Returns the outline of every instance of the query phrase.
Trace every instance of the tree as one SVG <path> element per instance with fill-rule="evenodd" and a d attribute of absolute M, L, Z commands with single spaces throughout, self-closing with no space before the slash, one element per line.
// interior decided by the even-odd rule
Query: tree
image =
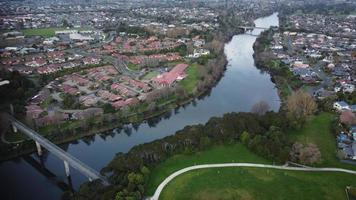
<path fill-rule="evenodd" d="M 290 153 L 290 156 L 291 160 L 295 162 L 299 162 L 303 164 L 314 164 L 320 162 L 321 156 L 320 150 L 318 148 L 316 144 L 310 143 L 307 145 L 306 146 L 300 143 L 297 142 L 293 144 L 292 149 Z"/>
<path fill-rule="evenodd" d="M 128 174 L 128 178 L 127 176 L 129 183 L 134 183 L 132 184 L 138 185 L 144 183 L 144 178 L 142 174 L 138 173 L 137 173 L 131 172 L 133 173 Z"/>
<path fill-rule="evenodd" d="M 251 107 L 251 112 L 256 114 L 260 115 L 260 116 L 265 114 L 270 108 L 269 104 L 267 102 L 263 101 L 260 101 L 253 105 L 252 109 Z"/>
<path fill-rule="evenodd" d="M 249 134 L 248 132 L 244 131 L 240 136 L 240 140 L 244 145 L 248 145 L 250 139 Z"/>
<path fill-rule="evenodd" d="M 76 102 L 75 98 L 71 95 L 67 94 L 65 94 L 63 98 L 63 102 L 61 103 L 63 103 L 63 107 L 67 109 L 73 108 L 75 103 L 76 103 Z"/>
<path fill-rule="evenodd" d="M 317 107 L 317 105 L 312 97 L 308 94 L 300 90 L 296 91 L 298 92 L 295 92 L 287 98 L 287 109 L 290 117 L 291 117 L 298 121 L 298 122 L 303 121 L 308 116 L 312 114 L 316 111 Z"/>
<path fill-rule="evenodd" d="M 148 106 L 147 110 L 151 112 L 155 111 L 157 108 L 156 102 L 151 102 Z"/>

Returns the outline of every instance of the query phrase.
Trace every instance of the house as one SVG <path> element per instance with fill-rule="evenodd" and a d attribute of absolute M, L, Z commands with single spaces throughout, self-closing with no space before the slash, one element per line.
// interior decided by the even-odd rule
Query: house
<path fill-rule="evenodd" d="M 334 102 L 333 107 L 335 109 L 338 111 L 346 110 L 350 110 L 350 108 L 348 104 L 344 101 L 336 101 L 338 102 Z"/>
<path fill-rule="evenodd" d="M 348 110 L 343 110 L 345 111 L 342 111 L 340 116 L 339 119 L 341 123 L 348 125 L 352 125 L 356 124 L 356 117 L 354 113 L 352 111 Z"/>
<path fill-rule="evenodd" d="M 72 95 L 76 95 L 80 94 L 80 91 L 78 89 L 66 84 L 62 84 L 64 85 L 60 85 L 60 89 L 65 93 Z"/>
<path fill-rule="evenodd" d="M 88 85 L 90 81 L 76 74 L 72 74 L 74 75 L 70 75 L 69 78 L 70 80 L 79 85 L 82 86 Z"/>
<path fill-rule="evenodd" d="M 352 112 L 356 112 L 356 104 L 353 105 L 352 106 L 351 104 L 350 109 Z"/>
<path fill-rule="evenodd" d="M 314 97 L 315 97 L 321 100 L 326 98 L 334 94 L 334 93 L 335 92 L 326 90 L 323 88 L 321 88 L 313 92 Z"/>
<path fill-rule="evenodd" d="M 343 92 L 345 93 L 346 92 L 351 93 L 355 90 L 355 86 L 352 84 L 344 84 L 343 87 Z"/>
<path fill-rule="evenodd" d="M 36 105 L 30 105 L 26 106 L 26 116 L 32 119 L 36 119 L 39 118 L 40 114 L 44 111 L 40 106 Z"/>
<path fill-rule="evenodd" d="M 85 65 L 89 65 L 98 64 L 100 63 L 100 58 L 88 57 L 84 58 L 83 57 L 83 62 Z"/>
<path fill-rule="evenodd" d="M 127 97 L 132 97 L 137 95 L 136 93 L 130 90 L 121 84 L 117 83 L 113 83 L 111 86 L 111 90 L 119 93 L 122 95 L 123 95 Z"/>
<path fill-rule="evenodd" d="M 30 61 L 25 63 L 26 66 L 35 67 L 40 67 L 45 65 L 46 63 L 47 65 L 47 61 L 43 59 L 35 59 L 37 60 Z"/>
<path fill-rule="evenodd" d="M 111 104 L 115 109 L 119 109 L 125 107 L 125 106 L 134 105 L 140 102 L 139 101 L 137 98 L 130 98 L 126 100 L 123 100 L 117 101 Z"/>
<path fill-rule="evenodd" d="M 98 102 L 98 98 L 97 98 L 94 96 L 86 95 L 88 96 L 81 96 L 79 99 L 79 101 L 83 103 L 84 106 L 89 107 L 94 105 Z"/>
<path fill-rule="evenodd" d="M 181 64 L 176 65 L 171 71 L 161 74 L 154 78 L 153 77 L 153 82 L 161 86 L 171 86 L 175 81 L 179 81 L 185 78 L 186 77 L 185 70 L 188 66 L 189 65 L 185 64 L 181 63 Z"/>

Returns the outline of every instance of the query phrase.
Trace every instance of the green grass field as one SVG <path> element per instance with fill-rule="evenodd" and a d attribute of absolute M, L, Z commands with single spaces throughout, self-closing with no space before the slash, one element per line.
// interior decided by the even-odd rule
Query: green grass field
<path fill-rule="evenodd" d="M 128 63 L 128 65 L 127 66 L 129 70 L 135 71 L 140 69 L 140 67 L 139 66 L 132 63 Z"/>
<path fill-rule="evenodd" d="M 180 82 L 180 85 L 189 93 L 193 92 L 193 91 L 196 86 L 198 82 L 198 77 L 197 64 L 191 64 L 186 70 L 186 72 L 188 76 Z"/>
<path fill-rule="evenodd" d="M 335 167 L 348 168 L 356 171 L 356 166 L 340 163 L 337 157 L 336 139 L 331 130 L 332 122 L 335 117 L 338 117 L 334 114 L 328 113 L 322 113 L 309 119 L 308 119 L 304 127 L 298 130 L 293 131 L 289 133 L 289 137 L 294 141 L 298 141 L 305 144 L 309 143 L 313 143 L 317 145 L 321 153 L 322 160 L 319 166 L 331 166 Z"/>
<path fill-rule="evenodd" d="M 241 168 L 222 168 L 220 169 L 206 169 L 189 172 L 178 177 L 172 181 L 162 193 L 161 199 L 272 199 L 345 199 L 345 187 L 348 185 L 356 185 L 356 177 L 351 175 L 340 173 L 325 173 L 295 172 L 276 170 Z M 256 155 L 240 144 L 235 145 L 215 146 L 208 150 L 190 155 L 177 155 L 170 158 L 151 170 L 146 195 L 151 196 L 158 185 L 168 176 L 172 173 L 180 169 L 197 164 L 233 162 L 241 162 L 270 163 L 270 162 Z M 308 119 L 304 127 L 298 130 L 291 131 L 288 135 L 292 140 L 304 143 L 314 143 L 318 145 L 322 155 L 322 162 L 316 166 L 322 166 L 346 168 L 356 170 L 356 166 L 340 163 L 336 156 L 336 143 L 335 138 L 331 130 L 331 124 L 336 115 L 329 113 L 321 113 Z"/>
<path fill-rule="evenodd" d="M 64 28 L 61 28 L 51 27 L 49 28 L 41 28 L 23 29 L 22 31 L 25 36 L 36 36 L 51 37 L 55 36 L 55 31 L 66 30 L 68 29 Z M 72 29 L 79 30 L 88 30 L 88 28 L 74 28 Z"/>
<path fill-rule="evenodd" d="M 159 72 L 155 71 L 152 71 L 148 73 L 143 76 L 142 79 L 147 80 L 149 80 L 157 76 L 158 74 L 159 76 Z"/>
<path fill-rule="evenodd" d="M 169 200 L 188 199 L 192 200 L 197 199 L 211 200 L 222 199 L 287 199 L 293 199 L 297 200 L 302 199 L 346 199 L 345 187 L 352 184 L 356 186 L 356 180 L 355 176 L 342 173 L 312 172 L 298 172 L 267 169 L 237 168 L 218 168 L 214 169 L 203 169 L 186 173 L 178 177 L 168 184 L 160 196 L 160 200 Z"/>
<path fill-rule="evenodd" d="M 148 196 L 152 195 L 159 184 L 168 176 L 172 173 L 186 167 L 198 164 L 220 163 L 239 162 L 248 162 L 265 163 L 270 164 L 272 163 L 252 153 L 245 147 L 241 144 L 233 144 L 235 145 L 215 146 L 208 150 L 200 152 L 190 155 L 177 155 L 170 158 L 165 161 L 156 167 L 151 171 L 146 193 Z"/>

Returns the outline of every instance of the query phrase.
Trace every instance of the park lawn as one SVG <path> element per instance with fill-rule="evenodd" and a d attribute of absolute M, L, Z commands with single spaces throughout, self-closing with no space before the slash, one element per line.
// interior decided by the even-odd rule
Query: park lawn
<path fill-rule="evenodd" d="M 128 63 L 127 67 L 128 67 L 129 70 L 135 71 L 140 69 L 139 66 L 132 63 Z"/>
<path fill-rule="evenodd" d="M 142 79 L 146 80 L 150 80 L 155 77 L 159 75 L 159 72 L 155 71 L 152 71 L 150 72 L 145 75 L 144 75 Z"/>
<path fill-rule="evenodd" d="M 269 199 L 273 200 L 278 199 L 287 199 L 291 200 L 308 199 L 346 199 L 345 187 L 351 185 L 356 185 L 356 176 L 344 173 L 328 172 L 305 172 L 289 171 L 273 169 L 245 168 L 231 167 L 226 168 L 202 169 L 188 172 L 177 177 L 170 182 L 164 189 L 160 196 L 160 200 L 183 200 L 188 199 L 192 200 L 233 199 Z"/>
<path fill-rule="evenodd" d="M 26 36 L 36 36 L 51 37 L 55 36 L 55 31 L 66 30 L 68 29 L 61 27 L 63 28 L 57 27 L 50 27 L 48 28 L 39 28 L 23 29 L 22 31 L 25 37 Z M 73 28 L 73 30 L 88 30 L 88 28 Z"/>
<path fill-rule="evenodd" d="M 289 137 L 294 141 L 298 141 L 305 144 L 309 143 L 313 143 L 317 145 L 321 153 L 322 162 L 317 166 L 335 167 L 346 168 L 356 170 L 356 166 L 354 166 L 347 164 L 341 163 L 337 157 L 337 151 L 335 134 L 333 133 L 331 128 L 333 119 L 338 116 L 334 114 L 324 112 L 319 114 L 308 119 L 306 123 L 303 128 L 289 132 Z"/>
<path fill-rule="evenodd" d="M 336 141 L 333 134 L 331 130 L 331 124 L 336 115 L 329 113 L 322 113 L 315 116 L 310 117 L 302 128 L 294 130 L 289 132 L 289 136 L 292 141 L 297 141 L 303 143 L 303 144 L 314 143 L 317 145 L 321 152 L 322 156 L 322 164 L 326 165 L 327 164 L 331 164 L 335 163 L 336 159 Z"/>
<path fill-rule="evenodd" d="M 256 155 L 249 151 L 246 147 L 241 144 L 233 144 L 227 145 L 214 146 L 207 150 L 199 152 L 189 155 L 180 154 L 169 158 L 151 170 L 149 180 L 146 189 L 146 196 L 152 196 L 155 190 L 160 183 L 167 177 L 174 172 L 186 167 L 198 164 L 221 163 L 242 162 L 261 163 L 265 163 L 270 164 L 272 163 Z"/>
<path fill-rule="evenodd" d="M 186 78 L 182 80 L 179 84 L 187 91 L 185 92 L 192 93 L 198 82 L 199 77 L 198 76 L 197 64 L 191 64 L 186 70 L 187 76 Z"/>

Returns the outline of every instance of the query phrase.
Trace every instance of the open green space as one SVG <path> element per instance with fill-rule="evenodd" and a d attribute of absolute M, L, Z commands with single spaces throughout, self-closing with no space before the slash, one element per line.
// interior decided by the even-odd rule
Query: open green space
<path fill-rule="evenodd" d="M 212 169 L 204 169 L 188 172 L 172 180 L 161 193 L 160 200 L 168 200 L 189 199 L 193 200 L 197 199 L 201 200 L 220 199 L 289 199 L 346 199 L 345 186 L 356 185 L 356 179 L 354 175 L 344 173 L 326 172 L 303 172 L 289 171 L 270 169 L 244 168 L 216 168 Z"/>
<path fill-rule="evenodd" d="M 157 76 L 158 74 L 159 76 L 159 72 L 155 71 L 150 71 L 149 73 L 145 74 L 142 78 L 142 79 L 147 80 L 149 80 Z"/>
<path fill-rule="evenodd" d="M 341 199 L 345 198 L 345 187 L 348 185 L 356 185 L 356 177 L 348 174 L 338 173 L 324 173 L 296 172 L 276 170 L 260 169 L 222 168 L 220 169 L 207 169 L 190 172 L 182 175 L 173 180 L 167 187 L 162 194 L 162 199 L 187 199 L 276 199 L 311 199 Z M 186 167 L 201 164 L 235 162 L 270 163 L 271 162 L 254 154 L 241 144 L 233 144 L 235 145 L 215 146 L 208 150 L 189 155 L 182 154 L 173 156 L 152 169 L 148 183 L 146 195 L 151 196 L 159 184 L 167 177 L 174 172 Z M 303 127 L 289 132 L 288 135 L 292 141 L 298 141 L 302 143 L 314 143 L 319 147 L 322 157 L 322 161 L 316 167 L 336 167 L 356 170 L 356 166 L 342 163 L 337 159 L 335 137 L 331 128 L 334 119 L 337 115 L 330 113 L 321 113 L 308 119 Z M 273 195 L 279 194 L 277 197 Z"/>
<path fill-rule="evenodd" d="M 167 177 L 172 173 L 186 167 L 199 164 L 225 163 L 238 162 L 264 163 L 272 164 L 272 163 L 256 155 L 249 151 L 246 147 L 241 144 L 232 144 L 234 145 L 215 146 L 205 151 L 198 152 L 191 155 L 183 155 L 185 154 L 176 155 L 168 159 L 156 167 L 152 169 L 149 180 L 147 186 L 147 192 L 146 192 L 148 196 L 152 195 L 159 184 Z"/>
<path fill-rule="evenodd" d="M 187 92 L 192 93 L 197 84 L 199 80 L 197 66 L 199 65 L 195 64 L 192 64 L 186 69 L 187 77 L 180 82 L 180 84 Z"/>
<path fill-rule="evenodd" d="M 322 157 L 321 163 L 317 166 L 330 166 L 335 167 L 346 168 L 356 170 L 356 166 L 354 166 L 347 164 L 341 163 L 337 157 L 337 151 L 335 134 L 332 131 L 332 124 L 333 120 L 337 117 L 335 114 L 325 112 L 318 115 L 312 117 L 308 119 L 303 128 L 289 132 L 289 137 L 293 140 L 298 141 L 305 144 L 309 143 L 313 143 L 317 145 L 321 153 L 321 159 Z"/>
<path fill-rule="evenodd" d="M 39 28 L 23 29 L 21 32 L 26 36 L 36 36 L 51 37 L 55 36 L 55 31 L 66 30 L 68 29 L 61 27 L 63 28 L 57 27 L 51 27 L 49 28 Z M 88 30 L 88 28 L 73 28 L 73 30 Z"/>
<path fill-rule="evenodd" d="M 127 66 L 129 70 L 135 71 L 140 69 L 140 67 L 139 66 L 132 63 L 128 63 L 128 65 Z"/>

